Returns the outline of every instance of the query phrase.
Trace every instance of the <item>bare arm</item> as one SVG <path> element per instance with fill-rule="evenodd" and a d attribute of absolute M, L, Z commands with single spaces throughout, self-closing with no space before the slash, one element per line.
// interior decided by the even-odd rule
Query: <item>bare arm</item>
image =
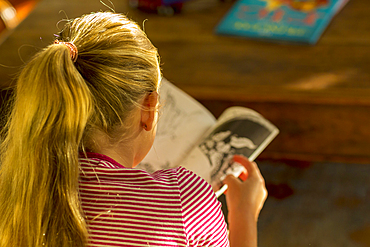
<path fill-rule="evenodd" d="M 224 181 L 228 186 L 228 190 L 226 194 L 226 200 L 228 205 L 229 211 L 228 219 L 229 223 L 229 238 L 231 247 L 257 247 L 257 222 L 259 214 L 267 197 L 267 191 L 265 187 L 265 183 L 263 178 L 256 163 L 248 161 L 248 159 L 242 156 L 234 155 L 234 161 L 243 165 L 247 171 L 247 179 L 243 182 L 231 175 L 227 176 Z"/>

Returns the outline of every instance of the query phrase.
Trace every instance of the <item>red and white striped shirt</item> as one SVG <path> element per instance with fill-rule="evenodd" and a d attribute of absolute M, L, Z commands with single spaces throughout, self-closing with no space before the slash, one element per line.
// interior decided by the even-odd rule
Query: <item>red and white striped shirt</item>
<path fill-rule="evenodd" d="M 80 158 L 80 165 L 81 169 L 79 189 L 82 206 L 87 222 L 89 230 L 89 246 L 205 246 L 229 246 L 225 221 L 218 202 L 209 184 L 193 173 L 181 167 L 167 170 L 161 170 L 151 174 L 137 168 L 126 168 L 108 157 L 100 154 L 88 153 L 88 158 Z"/>

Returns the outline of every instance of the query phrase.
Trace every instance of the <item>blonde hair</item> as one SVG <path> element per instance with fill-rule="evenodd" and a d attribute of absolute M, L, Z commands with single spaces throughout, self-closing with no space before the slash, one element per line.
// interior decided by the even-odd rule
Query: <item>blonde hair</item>
<path fill-rule="evenodd" d="M 0 246 L 53 246 L 86 246 L 88 239 L 88 232 L 79 200 L 78 187 L 78 179 L 79 173 L 78 156 L 83 147 L 84 140 L 89 139 L 89 134 L 94 128 L 112 136 L 116 127 L 123 124 L 130 125 L 129 117 L 131 112 L 148 92 L 157 91 L 161 77 L 157 49 L 153 46 L 139 26 L 123 15 L 107 12 L 100 12 L 83 16 L 68 22 L 59 35 L 59 40 L 72 43 L 78 48 L 78 57 L 75 63 L 71 60 L 68 47 L 64 45 L 52 44 L 36 55 L 23 69 L 17 81 L 13 106 L 6 128 L 5 138 L 1 145 L 0 190 Z"/>

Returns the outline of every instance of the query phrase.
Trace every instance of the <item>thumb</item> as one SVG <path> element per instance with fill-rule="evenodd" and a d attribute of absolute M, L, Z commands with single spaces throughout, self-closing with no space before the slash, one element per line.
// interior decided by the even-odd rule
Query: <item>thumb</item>
<path fill-rule="evenodd" d="M 233 175 L 229 174 L 230 175 L 227 175 L 225 179 L 222 181 L 230 188 L 232 188 L 239 185 L 241 183 L 240 180 Z"/>

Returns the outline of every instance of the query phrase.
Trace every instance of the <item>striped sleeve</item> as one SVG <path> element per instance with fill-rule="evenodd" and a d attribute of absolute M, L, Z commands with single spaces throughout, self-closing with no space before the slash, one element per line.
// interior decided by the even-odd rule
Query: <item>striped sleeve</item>
<path fill-rule="evenodd" d="M 217 199 L 210 185 L 204 180 L 192 172 L 180 167 L 178 170 L 178 180 L 183 213 L 183 217 L 186 234 L 189 242 L 189 246 L 216 246 L 218 247 L 229 246 L 226 224 L 221 209 L 221 204 Z"/>

